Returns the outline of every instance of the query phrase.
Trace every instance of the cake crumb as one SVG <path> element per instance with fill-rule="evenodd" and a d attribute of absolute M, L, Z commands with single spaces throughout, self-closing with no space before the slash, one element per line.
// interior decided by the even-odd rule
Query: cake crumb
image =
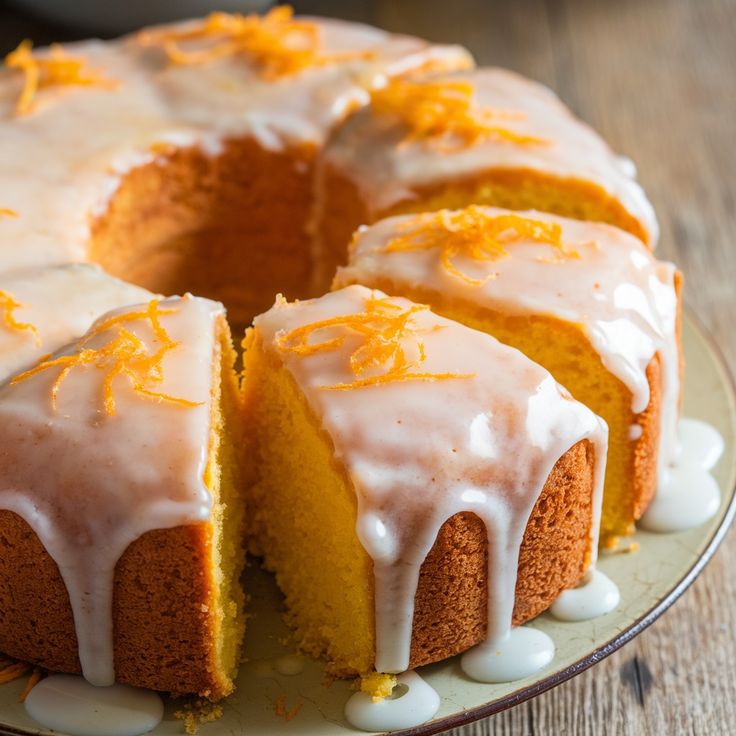
<path fill-rule="evenodd" d="M 206 700 L 197 699 L 184 704 L 182 708 L 174 712 L 174 717 L 182 721 L 186 734 L 193 736 L 197 734 L 201 725 L 221 719 L 223 713 L 222 706 Z"/>
<path fill-rule="evenodd" d="M 393 690 L 399 682 L 395 675 L 374 672 L 360 678 L 359 685 L 356 689 L 371 695 L 373 702 L 378 702 L 386 698 L 391 696 Z"/>

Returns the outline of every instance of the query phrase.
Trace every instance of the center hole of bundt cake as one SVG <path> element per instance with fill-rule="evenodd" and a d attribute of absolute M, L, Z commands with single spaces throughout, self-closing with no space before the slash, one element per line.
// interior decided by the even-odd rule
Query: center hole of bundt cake
<path fill-rule="evenodd" d="M 237 325 L 248 324 L 253 316 L 270 307 L 278 291 L 291 299 L 307 296 L 310 273 L 310 241 L 306 231 L 310 212 L 314 149 L 306 146 L 270 152 L 251 139 L 227 141 L 215 156 L 197 147 L 173 149 L 157 155 L 154 161 L 131 170 L 122 178 L 104 213 L 93 222 L 89 257 L 113 275 L 164 295 L 192 293 L 224 302 L 232 322 Z"/>

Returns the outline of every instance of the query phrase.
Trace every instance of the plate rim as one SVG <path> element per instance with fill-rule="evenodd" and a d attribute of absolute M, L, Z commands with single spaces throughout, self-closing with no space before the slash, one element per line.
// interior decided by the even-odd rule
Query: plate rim
<path fill-rule="evenodd" d="M 692 584 L 715 554 L 730 528 L 736 515 L 736 476 L 730 480 L 730 499 L 720 523 L 713 532 L 702 552 L 678 583 L 653 607 L 608 641 L 561 670 L 556 671 L 532 684 L 477 707 L 452 714 L 409 729 L 381 734 L 380 736 L 432 736 L 488 718 L 534 698 L 573 678 L 606 658 L 632 640 L 647 628 L 673 605 Z M 689 322 L 711 351 L 722 378 L 725 390 L 731 396 L 732 404 L 736 407 L 736 379 L 722 350 L 712 333 L 686 302 L 682 311 L 683 322 Z"/>
<path fill-rule="evenodd" d="M 730 499 L 720 522 L 709 538 L 702 552 L 674 587 L 650 609 L 611 639 L 561 670 L 553 672 L 530 685 L 476 707 L 448 715 L 415 727 L 376 735 L 381 736 L 432 736 L 485 719 L 532 699 L 573 678 L 606 658 L 629 642 L 647 628 L 673 605 L 692 584 L 715 554 L 730 528 L 736 516 L 736 476 L 730 479 Z M 736 407 L 736 379 L 716 339 L 696 313 L 685 304 L 683 310 L 683 322 L 688 321 L 711 351 L 716 366 L 723 380 L 724 389 L 731 399 L 732 405 Z M 49 732 L 42 729 L 28 730 L 0 722 L 0 736 L 44 736 Z"/>

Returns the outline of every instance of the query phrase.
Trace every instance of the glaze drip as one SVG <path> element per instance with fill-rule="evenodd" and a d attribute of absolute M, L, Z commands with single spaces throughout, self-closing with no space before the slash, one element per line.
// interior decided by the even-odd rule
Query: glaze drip
<path fill-rule="evenodd" d="M 404 299 L 394 298 L 355 285 L 318 299 L 290 304 L 280 299 L 272 309 L 254 320 L 267 350 L 274 352 L 293 376 L 333 442 L 337 459 L 346 469 L 358 499 L 357 535 L 374 563 L 376 619 L 376 670 L 383 672 L 402 672 L 408 668 L 414 603 L 420 568 L 445 521 L 463 510 L 477 514 L 485 523 L 489 541 L 489 640 L 504 636 L 509 631 L 514 600 L 518 555 L 527 521 L 549 474 L 559 458 L 576 443 L 586 439 L 594 443 L 596 460 L 594 517 L 591 521 L 591 555 L 595 557 L 607 434 L 605 424 L 566 394 L 545 370 L 490 337 L 423 310 L 413 312 L 414 325 L 422 334 L 424 358 L 421 371 L 438 374 L 464 374 L 464 378 L 438 381 L 417 380 L 366 385 L 347 391 L 330 390 L 331 385 L 349 383 L 355 378 L 350 359 L 364 343 L 364 336 L 344 321 L 345 316 L 363 313 L 371 300 L 380 299 L 405 312 L 416 306 Z M 288 335 L 305 331 L 313 336 L 303 344 L 308 348 L 329 339 L 334 349 L 296 351 L 283 348 Z M 406 352 L 417 351 L 415 337 L 401 336 L 400 345 Z M 316 335 L 311 327 L 335 320 Z"/>
<path fill-rule="evenodd" d="M 143 305 L 105 315 L 82 342 L 56 353 L 56 359 L 78 355 L 87 350 L 99 350 L 118 334 L 119 323 L 154 355 L 162 346 L 162 330 L 179 346 L 161 355 L 157 387 L 167 395 L 188 397 L 191 406 L 151 398 L 125 387 L 125 375 L 114 376 L 115 414 L 107 413 L 102 400 L 108 373 L 93 364 L 67 373 L 54 410 L 50 399 L 59 370 L 39 370 L 21 381 L 0 386 L 0 508 L 15 512 L 29 524 L 58 567 L 70 597 L 83 675 L 94 686 L 114 683 L 112 613 L 113 577 L 116 563 L 130 544 L 147 532 L 208 520 L 212 501 L 204 482 L 210 435 L 210 395 L 215 353 L 214 324 L 225 313 L 220 305 L 204 299 L 186 297 L 163 300 L 158 311 L 158 328 L 151 322 L 148 306 Z M 36 462 L 27 463 L 30 442 Z"/>

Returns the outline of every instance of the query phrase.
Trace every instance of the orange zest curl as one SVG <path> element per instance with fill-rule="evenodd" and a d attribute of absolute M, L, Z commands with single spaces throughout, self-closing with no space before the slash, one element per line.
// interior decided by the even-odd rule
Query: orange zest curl
<path fill-rule="evenodd" d="M 15 680 L 27 674 L 31 669 L 31 665 L 25 662 L 11 660 L 9 659 L 0 659 L 0 684 L 4 684 Z"/>
<path fill-rule="evenodd" d="M 32 42 L 26 39 L 4 58 L 6 67 L 19 70 L 25 75 L 24 85 L 15 108 L 16 115 L 24 115 L 32 112 L 36 104 L 34 98 L 39 90 L 55 86 L 101 86 L 109 89 L 117 86 L 116 82 L 103 76 L 100 72 L 87 68 L 87 63 L 83 58 L 68 56 L 59 44 L 52 44 L 49 55 L 42 57 L 35 56 L 32 51 Z"/>
<path fill-rule="evenodd" d="M 560 225 L 511 214 L 493 215 L 484 208 L 473 204 L 464 209 L 456 211 L 448 210 L 422 214 L 405 221 L 400 227 L 401 233 L 385 246 L 385 252 L 413 251 L 439 248 L 441 264 L 448 273 L 474 286 L 479 286 L 496 277 L 497 273 L 491 273 L 482 280 L 473 278 L 455 266 L 455 259 L 460 256 L 477 261 L 492 262 L 509 256 L 506 246 L 523 241 L 532 241 L 548 245 L 554 249 L 555 255 L 551 262 L 572 258 L 580 258 L 579 253 L 562 242 L 562 231 Z"/>
<path fill-rule="evenodd" d="M 36 326 L 30 323 L 18 322 L 13 315 L 14 310 L 24 305 L 18 302 L 7 292 L 0 290 L 0 310 L 2 313 L 2 321 L 10 330 L 27 331 L 33 333 L 37 346 L 41 343 L 39 332 Z"/>
<path fill-rule="evenodd" d="M 371 56 L 371 51 L 327 55 L 322 53 L 319 27 L 313 22 L 294 19 L 292 7 L 278 5 L 263 16 L 252 14 L 246 16 L 221 12 L 212 13 L 204 19 L 184 29 L 167 29 L 144 31 L 137 37 L 144 46 L 162 46 L 171 62 L 184 65 L 203 63 L 232 56 L 243 56 L 251 60 L 260 68 L 262 76 L 272 79 L 295 74 L 305 69 L 347 59 Z"/>
<path fill-rule="evenodd" d="M 18 217 L 18 212 L 10 208 L 0 207 L 0 217 Z"/>
<path fill-rule="evenodd" d="M 61 371 L 52 385 L 51 392 L 52 406 L 56 411 L 58 394 L 64 380 L 75 367 L 93 367 L 106 372 L 103 385 L 104 409 L 109 416 L 116 416 L 116 405 L 114 391 L 114 381 L 120 375 L 128 378 L 134 392 L 146 397 L 190 407 L 200 406 L 202 402 L 194 402 L 155 391 L 149 386 L 163 381 L 163 357 L 181 344 L 172 340 L 160 322 L 160 316 L 171 313 L 175 310 L 160 310 L 158 300 L 152 300 L 145 310 L 130 312 L 111 317 L 101 322 L 77 343 L 78 350 L 73 354 L 51 359 L 41 359 L 38 365 L 12 379 L 11 384 L 15 384 L 50 368 L 60 367 Z M 139 320 L 147 320 L 160 347 L 152 353 L 141 339 L 123 325 Z M 112 328 L 117 328 L 117 334 L 106 344 L 98 348 L 84 347 L 91 339 Z"/>
<path fill-rule="evenodd" d="M 303 703 L 299 702 L 290 709 L 287 710 L 286 705 L 286 696 L 282 694 L 278 697 L 274 703 L 274 713 L 277 717 L 282 718 L 287 722 L 291 721 L 296 717 L 303 707 Z"/>
<path fill-rule="evenodd" d="M 471 146 L 480 140 L 490 140 L 519 145 L 542 145 L 548 143 L 544 139 L 516 132 L 501 124 L 505 120 L 517 120 L 525 118 L 523 114 L 474 107 L 474 86 L 468 81 L 454 80 L 414 82 L 399 78 L 391 80 L 385 87 L 372 92 L 371 107 L 377 114 L 398 118 L 409 130 L 403 142 L 407 144 L 419 140 L 426 140 L 437 145 L 441 150 L 450 151 Z"/>
<path fill-rule="evenodd" d="M 424 343 L 417 338 L 421 328 L 414 325 L 414 314 L 428 310 L 427 305 L 414 305 L 405 309 L 386 298 L 378 299 L 373 296 L 366 300 L 366 311 L 323 320 L 302 326 L 277 337 L 277 348 L 302 356 L 306 356 L 339 348 L 351 332 L 364 338 L 363 344 L 350 355 L 350 368 L 357 379 L 349 383 L 341 383 L 320 387 L 326 389 L 341 390 L 374 386 L 398 381 L 421 380 L 437 380 L 471 377 L 467 374 L 421 372 L 416 370 L 426 359 Z M 344 327 L 344 332 L 338 336 L 315 343 L 310 343 L 309 338 L 318 331 Z M 419 357 L 412 361 L 407 358 L 405 342 L 412 339 Z"/>

